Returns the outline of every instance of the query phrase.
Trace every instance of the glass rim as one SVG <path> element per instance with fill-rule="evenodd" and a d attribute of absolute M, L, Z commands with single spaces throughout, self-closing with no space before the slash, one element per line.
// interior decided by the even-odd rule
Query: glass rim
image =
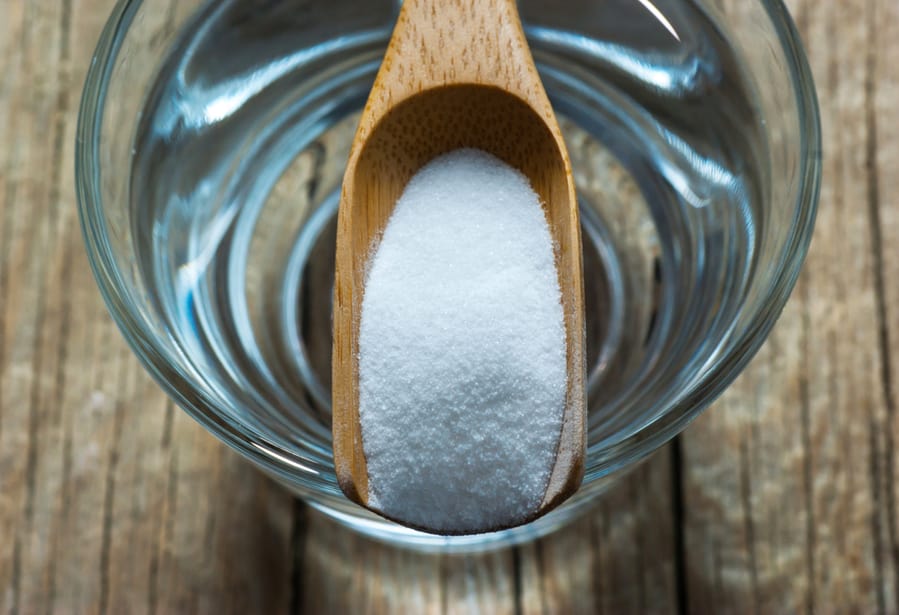
<path fill-rule="evenodd" d="M 143 0 L 118 0 L 101 32 L 83 88 L 76 131 L 75 176 L 78 212 L 89 262 L 107 308 L 126 341 L 153 378 L 178 405 L 218 439 L 295 488 L 309 492 L 320 491 L 321 486 L 312 483 L 309 473 L 320 474 L 299 456 L 271 442 L 255 430 L 221 414 L 195 383 L 171 366 L 172 361 L 156 343 L 146 323 L 135 315 L 137 307 L 130 301 L 107 238 L 100 191 L 99 141 L 109 81 L 122 43 Z M 730 343 L 730 349 L 658 418 L 629 435 L 601 448 L 599 463 L 588 465 L 585 483 L 640 460 L 677 435 L 725 390 L 761 347 L 794 288 L 810 244 L 817 210 L 821 170 L 821 131 L 819 110 L 812 74 L 795 25 L 782 0 L 757 0 L 763 5 L 777 35 L 789 73 L 800 125 L 799 138 L 800 176 L 790 233 L 775 262 L 774 284 L 766 288 L 747 326 Z"/>

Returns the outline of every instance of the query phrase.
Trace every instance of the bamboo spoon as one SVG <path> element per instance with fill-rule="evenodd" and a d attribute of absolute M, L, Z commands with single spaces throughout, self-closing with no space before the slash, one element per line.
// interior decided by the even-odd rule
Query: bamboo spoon
<path fill-rule="evenodd" d="M 339 210 L 336 255 L 332 396 L 334 462 L 339 483 L 348 498 L 366 507 L 368 503 L 368 477 L 358 410 L 358 333 L 367 262 L 405 185 L 415 172 L 438 155 L 462 147 L 478 148 L 493 154 L 524 173 L 543 202 L 556 248 L 556 263 L 561 290 L 566 334 L 568 383 L 563 423 L 551 477 L 534 519 L 561 503 L 577 489 L 582 478 L 585 443 L 584 356 L 584 318 L 580 232 L 575 191 L 567 151 L 558 125 L 530 54 L 514 0 L 407 0 L 403 3 L 390 44 L 362 115 L 347 164 Z"/>

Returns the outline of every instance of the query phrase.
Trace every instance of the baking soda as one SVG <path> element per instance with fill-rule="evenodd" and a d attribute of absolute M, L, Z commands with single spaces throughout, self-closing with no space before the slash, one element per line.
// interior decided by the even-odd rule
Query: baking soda
<path fill-rule="evenodd" d="M 483 531 L 518 524 L 537 511 L 546 489 L 561 431 L 567 383 L 565 334 L 561 298 L 550 231 L 539 200 L 525 176 L 493 156 L 477 150 L 465 149 L 448 153 L 424 166 L 407 185 L 369 262 L 361 312 L 359 346 L 359 412 L 369 480 L 369 506 L 405 524 L 447 533 Z"/>

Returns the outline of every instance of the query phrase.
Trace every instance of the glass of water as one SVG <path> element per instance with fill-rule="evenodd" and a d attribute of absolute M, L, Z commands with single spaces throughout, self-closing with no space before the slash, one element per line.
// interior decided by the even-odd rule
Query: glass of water
<path fill-rule="evenodd" d="M 764 340 L 794 284 L 811 236 L 819 181 L 819 122 L 812 79 L 793 24 L 780 0 L 523 0 L 518 4 L 535 60 L 566 137 L 578 190 L 583 230 L 588 353 L 589 427 L 585 483 L 572 501 L 530 525 L 494 534 L 447 538 L 420 534 L 372 515 L 343 498 L 334 475 L 330 436 L 331 305 L 336 211 L 343 170 L 356 122 L 386 47 L 398 9 L 397 1 L 317 0 L 119 0 L 103 33 L 85 87 L 78 130 L 77 177 L 80 210 L 89 257 L 109 309 L 145 366 L 179 405 L 222 440 L 323 512 L 364 533 L 398 544 L 448 549 L 479 548 L 535 538 L 570 520 L 618 476 L 677 434 L 732 381 Z"/>

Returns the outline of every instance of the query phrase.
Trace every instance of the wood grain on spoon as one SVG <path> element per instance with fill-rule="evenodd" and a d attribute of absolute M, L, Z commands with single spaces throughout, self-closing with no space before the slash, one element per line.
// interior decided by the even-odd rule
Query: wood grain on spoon
<path fill-rule="evenodd" d="M 412 175 L 436 156 L 461 147 L 477 148 L 493 154 L 524 173 L 543 202 L 553 238 L 564 312 L 568 375 L 566 403 L 557 453 L 545 494 L 535 518 L 553 508 L 577 489 L 582 478 L 585 443 L 584 354 L 584 320 L 580 231 L 575 192 L 567 151 L 558 125 L 530 53 L 513 0 L 405 0 L 390 44 L 361 118 L 348 161 L 339 211 L 336 256 L 332 398 L 335 466 L 339 484 L 349 498 L 365 506 L 368 502 L 368 477 L 358 411 L 358 334 L 367 261 L 378 241 L 395 204 Z"/>

